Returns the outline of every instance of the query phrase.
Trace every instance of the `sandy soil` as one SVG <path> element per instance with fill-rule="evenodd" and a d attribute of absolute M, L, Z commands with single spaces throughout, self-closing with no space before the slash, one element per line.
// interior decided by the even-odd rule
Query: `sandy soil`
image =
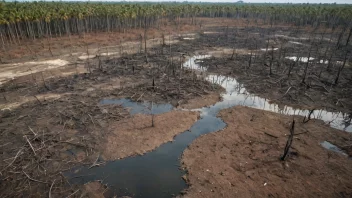
<path fill-rule="evenodd" d="M 104 198 L 104 192 L 106 191 L 106 187 L 103 185 L 98 181 L 93 181 L 95 182 L 90 182 L 84 185 L 82 189 L 83 193 L 82 192 L 81 197 L 94 198 Z"/>
<path fill-rule="evenodd" d="M 152 118 L 153 115 L 147 115 L 139 114 L 135 115 L 131 118 L 120 121 L 113 124 L 109 127 L 109 131 L 106 139 L 106 143 L 104 143 L 103 156 L 106 160 L 114 160 L 134 155 L 140 155 L 145 153 L 154 149 L 163 143 L 170 141 L 172 141 L 174 136 L 187 130 L 196 122 L 199 116 L 199 112 L 183 111 L 172 111 L 167 113 L 156 115 Z M 154 127 L 152 124 L 152 119 L 154 120 Z"/>
<path fill-rule="evenodd" d="M 106 32 L 90 33 L 83 36 L 76 35 L 57 37 L 53 36 L 51 39 L 43 38 L 45 39 L 27 40 L 22 40 L 20 45 L 16 45 L 6 46 L 6 51 L 0 50 L 1 63 L 24 61 L 30 61 L 39 58 L 49 58 L 67 55 L 68 54 L 75 54 L 86 53 L 87 45 L 90 52 L 98 51 L 99 48 L 103 53 L 112 52 L 106 49 L 107 47 L 116 46 L 122 43 L 129 42 L 139 41 L 140 36 L 144 34 L 144 28 L 136 29 L 130 29 L 125 32 Z M 152 28 L 148 29 L 147 35 L 149 39 L 160 37 L 162 34 L 167 35 L 171 34 L 175 35 L 191 31 L 194 31 L 201 28 L 199 26 L 191 25 L 184 18 L 176 31 L 176 25 L 171 22 L 164 21 L 164 26 L 157 28 Z M 219 19 L 211 20 L 207 21 L 219 21 Z"/>
<path fill-rule="evenodd" d="M 71 75 L 81 73 L 89 73 L 89 67 L 93 68 L 97 64 L 97 60 L 88 60 L 91 59 L 98 59 L 102 60 L 116 58 L 130 54 L 134 54 L 139 52 L 140 48 L 140 42 L 125 42 L 118 45 L 106 47 L 102 49 L 98 48 L 89 50 L 89 56 L 86 52 L 66 54 L 55 57 L 49 58 L 42 60 L 36 60 L 24 62 L 12 63 L 6 64 L 2 64 L 2 67 L 0 69 L 0 84 L 2 84 L 19 77 L 24 76 L 30 75 L 33 79 L 28 80 L 32 80 L 35 78 L 35 74 L 40 74 L 40 80 L 54 77 Z M 147 39 L 147 49 L 152 48 L 162 43 L 162 38 L 157 38 L 153 39 Z M 179 42 L 176 36 L 169 36 L 171 37 L 164 42 L 168 45 L 173 44 Z M 41 72 L 47 72 L 50 71 L 49 75 L 43 76 Z M 65 71 L 64 67 L 68 70 L 70 69 L 71 71 Z M 60 73 L 56 71 L 62 71 Z"/>
<path fill-rule="evenodd" d="M 195 140 L 184 152 L 182 159 L 183 167 L 188 170 L 188 175 L 184 178 L 191 184 L 184 197 L 285 197 L 352 197 L 352 185 L 350 181 L 352 174 L 352 161 L 345 156 L 325 149 L 319 143 L 326 140 L 336 144 L 350 144 L 351 134 L 333 129 L 326 126 L 321 121 L 311 120 L 303 125 L 301 117 L 296 117 L 295 134 L 292 146 L 288 156 L 285 161 L 280 161 L 286 142 L 292 117 L 254 109 L 246 107 L 236 106 L 236 107 L 220 111 L 220 117 L 227 123 L 227 127 L 221 131 L 205 135 Z"/>
<path fill-rule="evenodd" d="M 2 181 L 0 188 L 1 195 L 15 197 L 32 194 L 38 197 L 47 193 L 51 185 L 46 184 L 55 182 L 55 187 L 52 192 L 53 196 L 63 197 L 75 192 L 77 188 L 69 188 L 62 173 L 74 167 L 93 164 L 99 154 L 103 152 L 102 144 L 107 142 L 104 135 L 109 133 L 109 127 L 121 121 L 130 117 L 127 110 L 119 106 L 99 105 L 99 101 L 108 98 L 129 98 L 135 101 L 153 101 L 157 103 L 170 103 L 174 105 L 183 104 L 195 97 L 204 96 L 213 92 L 217 92 L 217 88 L 204 80 L 195 78 L 191 72 L 176 69 L 172 70 L 165 55 L 155 52 L 161 49 L 153 49 L 148 56 L 149 63 L 145 63 L 145 54 L 128 55 L 122 58 L 118 58 L 102 61 L 104 67 L 97 69 L 97 59 L 91 60 L 90 64 L 94 64 L 95 69 L 90 72 L 82 73 L 78 72 L 65 76 L 57 76 L 43 80 L 41 73 L 25 75 L 1 85 L 0 110 L 0 143 L 1 149 L 0 160 L 5 162 L 0 165 L 0 177 Z M 151 129 L 139 129 L 141 133 L 137 136 L 128 129 L 129 123 L 122 134 L 126 142 L 120 148 L 126 145 L 126 151 L 117 157 L 124 157 L 149 151 L 163 143 L 172 140 L 173 136 L 188 129 L 197 118 L 197 113 L 178 112 L 176 118 L 181 117 L 179 122 L 172 124 L 175 120 L 174 116 L 168 114 L 167 118 L 156 116 L 156 128 L 162 133 L 165 127 L 171 127 L 168 136 L 159 134 L 159 143 L 150 138 L 153 134 Z M 140 142 L 147 139 L 151 141 L 141 145 L 136 144 L 128 145 L 128 141 L 133 142 L 134 138 Z M 144 116 L 140 124 L 148 124 Z M 178 61 L 174 59 L 174 65 L 181 65 Z M 33 179 L 41 181 L 28 184 Z M 49 75 L 51 71 L 45 71 L 43 75 Z M 59 73 L 62 68 L 54 68 Z M 69 68 L 68 72 L 75 72 Z M 155 86 L 152 86 L 153 77 Z M 183 118 L 192 118 L 187 121 Z M 128 150 L 127 146 L 131 146 Z"/>
<path fill-rule="evenodd" d="M 202 96 L 194 98 L 189 100 L 186 104 L 180 105 L 180 108 L 187 109 L 195 109 L 205 107 L 212 105 L 221 100 L 221 98 L 220 94 L 215 92 L 216 93 L 211 93 L 207 95 Z"/>
<path fill-rule="evenodd" d="M 177 111 L 155 116 L 155 127 L 150 127 L 150 116 L 140 115 L 130 118 L 128 112 L 120 106 L 109 106 L 99 105 L 99 101 L 106 98 L 129 98 L 135 101 L 143 101 L 166 102 L 182 108 L 197 108 L 213 104 L 219 100 L 219 88 L 203 80 L 187 70 L 180 70 L 181 56 L 201 49 L 206 53 L 210 51 L 216 56 L 231 55 L 232 42 L 219 35 L 219 32 L 224 32 L 227 25 L 234 27 L 247 25 L 244 20 L 216 19 L 199 19 L 203 25 L 191 27 L 185 24 L 178 33 L 173 34 L 173 28 L 149 31 L 148 61 L 143 53 L 134 54 L 139 48 L 139 37 L 142 30 L 137 30 L 130 34 L 106 33 L 87 35 L 83 38 L 76 36 L 69 38 L 54 38 L 50 41 L 53 55 L 49 51 L 47 41 L 25 42 L 20 46 L 13 46 L 0 54 L 4 66 L 0 70 L 0 109 L 0 155 L 0 175 L 1 183 L 0 188 L 1 196 L 16 197 L 31 195 L 39 197 L 47 194 L 51 185 L 55 184 L 51 192 L 53 196 L 65 197 L 75 192 L 77 188 L 69 188 L 62 173 L 73 167 L 92 164 L 101 152 L 108 159 L 115 159 L 148 152 L 163 143 L 171 140 L 175 135 L 188 129 L 198 117 L 196 112 Z M 241 55 L 246 55 L 247 46 L 244 42 L 246 35 L 240 27 L 236 52 Z M 171 34 L 175 45 L 171 45 L 172 54 L 168 51 L 169 47 L 160 47 L 160 37 L 163 32 L 167 35 Z M 182 32 L 193 32 L 201 29 L 203 33 L 197 34 L 200 39 L 182 41 Z M 336 139 L 327 139 L 338 146 L 348 148 L 343 140 Z M 274 152 L 275 156 L 279 156 L 284 138 L 279 137 L 280 152 Z M 331 163 L 338 162 L 338 156 L 329 155 Z M 313 137 L 322 140 L 328 135 L 317 132 L 321 137 Z M 322 165 L 319 161 L 317 166 L 311 166 L 311 170 Z M 259 41 L 258 44 L 261 49 L 265 43 Z M 312 134 L 302 134 L 297 137 L 309 136 Z M 333 164 L 334 170 L 340 167 Z M 90 53 L 86 54 L 87 45 Z M 123 49 L 118 47 L 122 43 Z M 242 65 L 244 59 L 239 61 Z M 219 49 L 224 49 L 218 54 Z M 124 56 L 120 57 L 121 51 Z M 310 122 L 304 126 L 309 126 Z"/>

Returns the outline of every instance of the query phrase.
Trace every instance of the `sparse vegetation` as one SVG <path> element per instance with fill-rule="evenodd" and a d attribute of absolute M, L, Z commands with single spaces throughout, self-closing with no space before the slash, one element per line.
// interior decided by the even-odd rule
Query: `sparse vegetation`
<path fill-rule="evenodd" d="M 237 161 L 228 165 L 236 177 L 250 180 L 244 162 L 251 161 L 253 165 L 252 170 L 270 163 L 276 164 L 275 172 L 291 163 L 296 166 L 295 160 L 306 163 L 324 149 L 318 145 L 323 138 L 329 138 L 345 151 L 351 148 L 351 135 L 328 127 L 314 120 L 320 116 L 321 109 L 327 109 L 325 121 L 332 122 L 344 118 L 345 129 L 350 129 L 352 104 L 352 43 L 352 5 L 315 4 L 175 3 L 49 2 L 0 2 L 0 70 L 0 161 L 0 197 L 78 197 L 91 196 L 89 190 L 70 180 L 79 178 L 92 180 L 96 176 L 75 175 L 88 166 L 93 171 L 109 161 L 150 152 L 199 121 L 207 129 L 202 131 L 200 126 L 195 127 L 189 138 L 197 138 L 201 135 L 223 129 L 225 137 L 213 136 L 226 143 L 219 149 L 225 153 L 231 150 L 226 157 L 218 155 L 217 163 L 234 157 Z M 287 128 L 289 117 L 240 107 L 228 108 L 240 104 L 260 108 L 261 103 L 246 104 L 249 92 L 264 100 L 269 99 L 273 102 L 309 110 L 301 123 L 299 115 Z M 133 115 L 130 109 L 120 104 L 108 105 L 101 102 L 111 98 L 128 99 L 133 102 L 148 101 L 150 115 Z M 227 177 L 226 171 L 212 172 L 201 164 L 196 166 L 207 179 L 197 188 L 211 184 L 209 178 L 221 176 L 218 182 Z M 337 164 L 342 161 L 345 169 L 350 163 L 329 153 L 333 164 L 321 169 L 332 175 L 342 174 Z M 349 195 L 352 188 L 344 176 L 339 185 L 340 195 Z M 155 113 L 160 103 L 167 103 L 174 107 L 170 112 L 162 114 Z M 221 190 L 228 189 L 225 194 L 237 192 L 235 184 L 229 183 L 230 189 L 224 188 L 220 187 L 209 192 L 222 194 Z M 302 174 L 306 176 L 305 167 L 301 166 L 287 178 L 294 178 Z M 208 154 L 216 151 L 216 141 L 209 140 L 213 144 L 204 149 Z M 181 138 L 177 145 L 185 149 L 192 141 Z M 307 142 L 315 146 L 313 151 L 295 147 L 295 143 L 307 149 Z M 163 166 L 172 165 L 172 170 L 179 171 L 175 164 L 157 162 Z M 314 195 L 327 196 L 334 194 L 320 191 Z M 284 113 L 286 107 L 277 106 L 276 112 Z M 315 165 L 324 166 L 323 157 L 319 155 L 319 161 Z M 180 153 L 173 153 L 173 160 L 179 161 Z M 219 110 L 226 123 L 216 115 Z M 237 155 L 233 148 L 239 149 L 242 155 Z M 182 152 L 181 149 L 171 150 L 167 152 Z M 266 156 L 276 161 L 266 162 Z M 274 178 L 286 178 L 279 173 Z M 330 177 L 329 182 L 333 183 L 338 181 Z M 263 179 L 259 173 L 255 178 L 259 180 Z M 217 103 L 212 107 L 198 108 Z M 290 196 L 300 194 L 290 191 Z M 119 191 L 116 195 L 128 195 Z M 283 134 L 288 132 L 288 140 Z M 269 131 L 265 127 L 270 124 Z"/>

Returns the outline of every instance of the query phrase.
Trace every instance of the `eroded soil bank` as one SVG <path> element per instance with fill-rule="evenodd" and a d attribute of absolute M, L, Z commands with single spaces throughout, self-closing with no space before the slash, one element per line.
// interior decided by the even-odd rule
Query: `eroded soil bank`
<path fill-rule="evenodd" d="M 223 89 L 205 80 L 207 72 L 196 72 L 183 68 L 186 56 L 191 56 L 195 53 L 206 54 L 210 52 L 218 58 L 203 62 L 209 71 L 219 74 L 233 75 L 236 68 L 240 77 L 249 75 L 249 79 L 244 86 L 251 86 L 251 78 L 255 83 L 256 71 L 263 71 L 255 84 L 259 90 L 253 89 L 253 93 L 268 92 L 268 98 L 275 99 L 277 95 L 269 91 L 275 87 L 283 98 L 282 103 L 312 106 L 313 102 L 305 103 L 313 96 L 304 96 L 304 91 L 298 92 L 293 86 L 285 96 L 286 91 L 290 86 L 289 81 L 278 74 L 280 70 L 273 67 L 273 76 L 267 77 L 268 68 L 262 69 L 260 59 L 253 59 L 253 72 L 245 68 L 249 60 L 248 53 L 255 50 L 254 46 L 259 49 L 265 48 L 268 35 L 263 34 L 269 27 L 239 27 L 230 19 L 221 24 L 237 27 L 221 27 L 217 24 L 206 28 L 200 33 L 188 35 L 171 35 L 179 42 L 166 42 L 167 46 L 161 45 L 160 38 L 149 44 L 148 52 L 144 53 L 136 41 L 132 51 L 126 47 L 121 50 L 115 41 L 113 50 L 101 51 L 102 46 L 93 43 L 89 55 L 84 54 L 85 45 L 80 46 L 79 55 L 68 51 L 56 54 L 54 49 L 54 60 L 61 59 L 72 63 L 60 67 L 61 62 L 53 64 L 56 68 L 46 64 L 42 68 L 30 63 L 28 70 L 19 65 L 21 74 L 10 81 L 5 80 L 1 86 L 0 108 L 2 109 L 0 117 L 0 160 L 4 162 L 0 165 L 1 179 L 0 191 L 4 196 L 15 197 L 30 195 L 37 197 L 48 195 L 50 190 L 52 197 L 65 197 L 72 194 L 78 198 L 85 192 L 80 185 L 72 185 L 63 174 L 74 167 L 85 167 L 105 181 L 105 173 L 122 179 L 115 186 L 123 186 L 125 169 L 116 169 L 116 164 L 123 166 L 127 163 L 132 173 L 129 189 L 134 188 L 141 175 L 149 174 L 147 178 L 162 175 L 161 180 L 150 185 L 161 194 L 160 184 L 167 183 L 165 192 L 174 187 L 174 183 L 165 181 L 181 181 L 181 171 L 174 175 L 173 169 L 165 169 L 164 165 L 177 169 L 179 153 L 199 134 L 217 131 L 225 125 L 220 119 L 210 122 L 213 118 L 205 117 L 193 130 L 196 134 L 186 132 L 175 141 L 174 145 L 164 144 L 155 152 L 150 152 L 142 156 L 128 158 L 107 163 L 108 168 L 96 167 L 106 159 L 116 159 L 147 152 L 170 140 L 178 133 L 184 132 L 195 120 L 198 114 L 189 112 L 177 111 L 155 115 L 155 127 L 149 127 L 151 123 L 151 115 L 131 115 L 131 110 L 120 105 L 101 104 L 101 100 L 128 98 L 134 101 L 149 101 L 155 104 L 167 103 L 175 107 L 191 109 L 213 104 L 219 100 L 219 94 Z M 331 96 L 327 102 L 330 106 L 323 104 L 324 98 L 312 98 L 322 107 L 329 107 L 347 112 L 351 109 L 348 102 L 350 86 L 347 71 L 342 79 L 346 88 L 312 87 L 318 94 L 324 94 L 326 88 Z M 274 30 L 278 33 L 287 35 L 294 41 L 296 35 L 291 35 L 292 27 L 273 27 L 270 31 Z M 253 127 L 253 122 L 240 122 L 241 126 L 233 120 L 229 121 L 246 131 Z M 285 137 L 279 136 L 277 145 L 280 149 L 272 154 L 277 159 L 282 150 Z M 134 169 L 133 166 L 145 163 L 146 158 L 155 173 L 147 169 Z M 325 139 L 343 148 L 351 148 L 344 144 L 348 138 L 344 141 L 337 139 Z M 285 127 L 278 124 L 272 126 L 274 132 L 288 131 Z M 350 170 L 336 163 L 331 166 L 336 170 Z M 170 156 L 168 147 L 178 147 L 178 152 Z M 306 48 L 294 48 L 287 42 L 288 57 L 293 50 Z M 323 163 L 313 162 L 309 174 Z M 243 135 L 239 144 L 241 148 L 248 135 Z M 51 57 L 47 49 L 41 49 L 46 58 Z M 291 62 L 282 61 L 281 68 L 288 67 Z M 289 158 L 288 162 L 304 155 L 297 151 L 299 155 Z M 180 182 L 176 194 L 186 187 Z M 257 49 L 258 56 L 264 57 L 264 51 Z M 339 160 L 335 155 L 330 155 L 330 161 Z M 27 53 L 23 59 L 27 61 L 32 55 Z M 55 49 L 62 49 L 59 39 Z M 20 71 L 15 68 L 7 68 L 14 73 Z M 259 88 L 262 79 L 265 89 Z M 296 137 L 310 136 L 309 132 Z M 340 97 L 336 100 L 332 97 L 336 93 Z M 232 59 L 232 48 L 237 48 Z M 112 41 L 106 38 L 104 46 Z M 336 56 L 333 60 L 340 61 L 340 56 Z M 305 90 L 307 86 L 302 86 L 297 89 Z M 75 179 L 81 179 L 83 175 L 77 175 Z M 148 186 L 143 192 L 151 192 Z M 118 192 L 112 192 L 108 195 L 114 196 Z M 280 39 L 274 39 L 279 46 Z M 214 148 L 210 145 L 204 151 Z M 315 159 L 310 156 L 303 160 Z M 336 72 L 337 67 L 333 67 L 332 72 Z M 301 74 L 298 70 L 297 74 L 298 80 Z M 333 137 L 336 131 L 329 133 Z M 350 192 L 342 188 L 343 193 Z M 237 64 L 233 69 L 230 64 Z M 322 150 L 317 155 L 328 151 Z M 231 145 L 231 149 L 238 148 Z M 86 182 L 94 180 L 88 178 Z M 144 183 L 151 183 L 148 179 Z"/>
<path fill-rule="evenodd" d="M 167 113 L 156 115 L 148 115 L 138 114 L 129 119 L 125 119 L 119 122 L 113 123 L 109 128 L 106 140 L 108 141 L 103 146 L 103 155 L 104 159 L 110 161 L 134 155 L 140 155 L 152 150 L 164 143 L 173 140 L 174 136 L 189 129 L 197 120 L 199 116 L 199 112 L 183 111 L 172 111 Z"/>
<path fill-rule="evenodd" d="M 105 146 L 113 133 L 114 138 L 124 138 L 117 146 L 113 156 L 105 156 L 108 160 L 144 153 L 151 150 L 172 139 L 175 134 L 183 132 L 197 120 L 197 113 L 177 111 L 155 116 L 155 127 L 148 128 L 147 124 L 151 122 L 150 116 L 130 115 L 129 110 L 119 105 L 109 105 L 99 104 L 103 100 L 109 98 L 128 98 L 134 101 L 150 101 L 155 104 L 168 103 L 174 107 L 185 104 L 191 99 L 204 97 L 209 94 L 216 94 L 222 90 L 201 78 L 197 78 L 192 72 L 180 69 L 180 60 L 176 59 L 171 63 L 166 50 L 163 55 L 159 52 L 166 48 L 159 45 L 156 49 L 151 49 L 146 63 L 145 54 L 139 53 L 125 56 L 121 58 L 99 59 L 95 58 L 89 61 L 91 68 L 85 68 L 85 72 L 75 72 L 70 75 L 64 76 L 60 75 L 53 78 L 45 78 L 39 73 L 22 76 L 1 85 L 1 91 L 0 134 L 0 160 L 4 162 L 0 165 L 1 179 L 0 191 L 2 196 L 16 197 L 26 195 L 31 195 L 37 197 L 46 196 L 51 186 L 55 186 L 51 190 L 52 196 L 64 197 L 74 193 L 79 187 L 68 182 L 63 173 L 71 168 L 84 165 L 90 166 L 99 164 L 104 156 Z M 127 123 L 125 130 L 112 130 L 117 123 L 128 122 L 133 120 L 139 121 L 134 127 L 141 127 L 137 130 L 129 129 L 131 123 Z M 79 196 L 83 193 L 80 189 L 74 196 Z M 163 129 L 166 125 L 169 129 L 166 134 Z M 117 150 L 124 147 L 126 150 Z"/>
<path fill-rule="evenodd" d="M 352 70 L 351 63 L 351 56 L 345 56 L 346 52 L 352 49 L 352 44 L 338 48 L 333 54 L 328 51 L 339 42 L 334 39 L 335 35 L 330 33 L 325 35 L 322 30 L 307 30 L 303 29 L 296 31 L 292 31 L 292 27 L 279 26 L 270 28 L 266 27 L 257 27 L 253 26 L 248 28 L 224 27 L 213 27 L 211 32 L 204 31 L 199 35 L 198 39 L 190 40 L 185 44 L 179 46 L 180 50 L 187 51 L 191 48 L 199 55 L 205 55 L 208 57 L 199 64 L 204 67 L 203 71 L 234 77 L 245 86 L 250 93 L 255 94 L 268 99 L 276 103 L 309 109 L 326 109 L 330 111 L 340 111 L 346 113 L 350 113 L 352 108 L 351 83 Z M 344 42 L 348 37 L 343 37 Z M 341 73 L 338 71 L 343 68 Z"/>
<path fill-rule="evenodd" d="M 320 121 L 312 120 L 302 124 L 302 117 L 296 116 L 295 134 L 289 154 L 285 161 L 280 161 L 287 139 L 293 117 L 250 108 L 241 106 L 237 106 L 229 109 L 222 110 L 219 116 L 226 122 L 227 126 L 224 130 L 204 135 L 193 142 L 184 152 L 182 158 L 183 167 L 189 171 L 186 178 L 190 186 L 184 197 L 231 197 L 235 196 L 248 197 L 350 197 L 352 193 L 352 187 L 350 180 L 352 173 L 352 161 L 345 155 L 327 150 L 321 146 L 321 142 L 328 141 L 338 145 L 345 145 L 351 138 L 351 134 L 330 128 Z"/>

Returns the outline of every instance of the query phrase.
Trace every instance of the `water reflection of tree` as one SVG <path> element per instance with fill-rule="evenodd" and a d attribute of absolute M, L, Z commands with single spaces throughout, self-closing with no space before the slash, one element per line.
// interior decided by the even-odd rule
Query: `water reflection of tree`
<path fill-rule="evenodd" d="M 343 123 L 341 123 L 345 126 L 344 129 L 345 130 L 351 125 L 352 115 L 352 113 L 347 113 L 349 114 L 344 115 L 343 119 Z"/>

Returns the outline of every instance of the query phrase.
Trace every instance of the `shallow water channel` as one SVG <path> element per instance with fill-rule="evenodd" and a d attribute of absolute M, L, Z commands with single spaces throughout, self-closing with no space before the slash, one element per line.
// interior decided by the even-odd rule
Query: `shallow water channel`
<path fill-rule="evenodd" d="M 216 117 L 220 110 L 238 105 L 242 105 L 290 115 L 307 115 L 310 111 L 296 109 L 286 106 L 282 108 L 275 104 L 269 104 L 268 100 L 249 94 L 244 87 L 233 78 L 216 75 L 208 75 L 207 80 L 220 85 L 225 88 L 226 93 L 222 94 L 223 100 L 211 106 L 192 110 L 193 111 L 200 111 L 201 115 L 199 120 L 187 131 L 176 136 L 173 142 L 165 143 L 153 151 L 141 156 L 130 157 L 119 160 L 108 162 L 104 165 L 90 169 L 87 167 L 78 167 L 69 171 L 65 174 L 71 183 L 83 184 L 95 180 L 102 180 L 104 184 L 108 184 L 109 190 L 104 194 L 110 197 L 117 195 L 118 197 L 125 195 L 135 197 L 172 197 L 177 195 L 183 190 L 188 187 L 181 177 L 186 173 L 178 167 L 180 167 L 180 158 L 183 152 L 189 144 L 199 136 L 205 134 L 223 129 L 226 125 L 221 119 Z M 126 99 L 107 99 L 101 101 L 101 104 L 118 104 L 130 109 L 131 114 L 141 113 L 150 114 L 150 113 L 157 114 L 164 113 L 172 110 L 174 108 L 169 104 L 154 104 L 152 109 L 150 103 L 136 103 Z M 331 127 L 347 131 L 352 132 L 352 127 L 348 125 L 343 124 L 344 116 L 342 113 L 335 113 L 322 110 L 315 110 L 311 117 L 323 120 L 329 123 Z M 184 63 L 184 67 L 190 68 L 206 72 L 206 68 L 200 67 L 199 63 L 202 59 L 210 57 L 206 55 L 204 56 L 194 56 Z M 333 147 L 330 145 L 326 148 Z"/>

